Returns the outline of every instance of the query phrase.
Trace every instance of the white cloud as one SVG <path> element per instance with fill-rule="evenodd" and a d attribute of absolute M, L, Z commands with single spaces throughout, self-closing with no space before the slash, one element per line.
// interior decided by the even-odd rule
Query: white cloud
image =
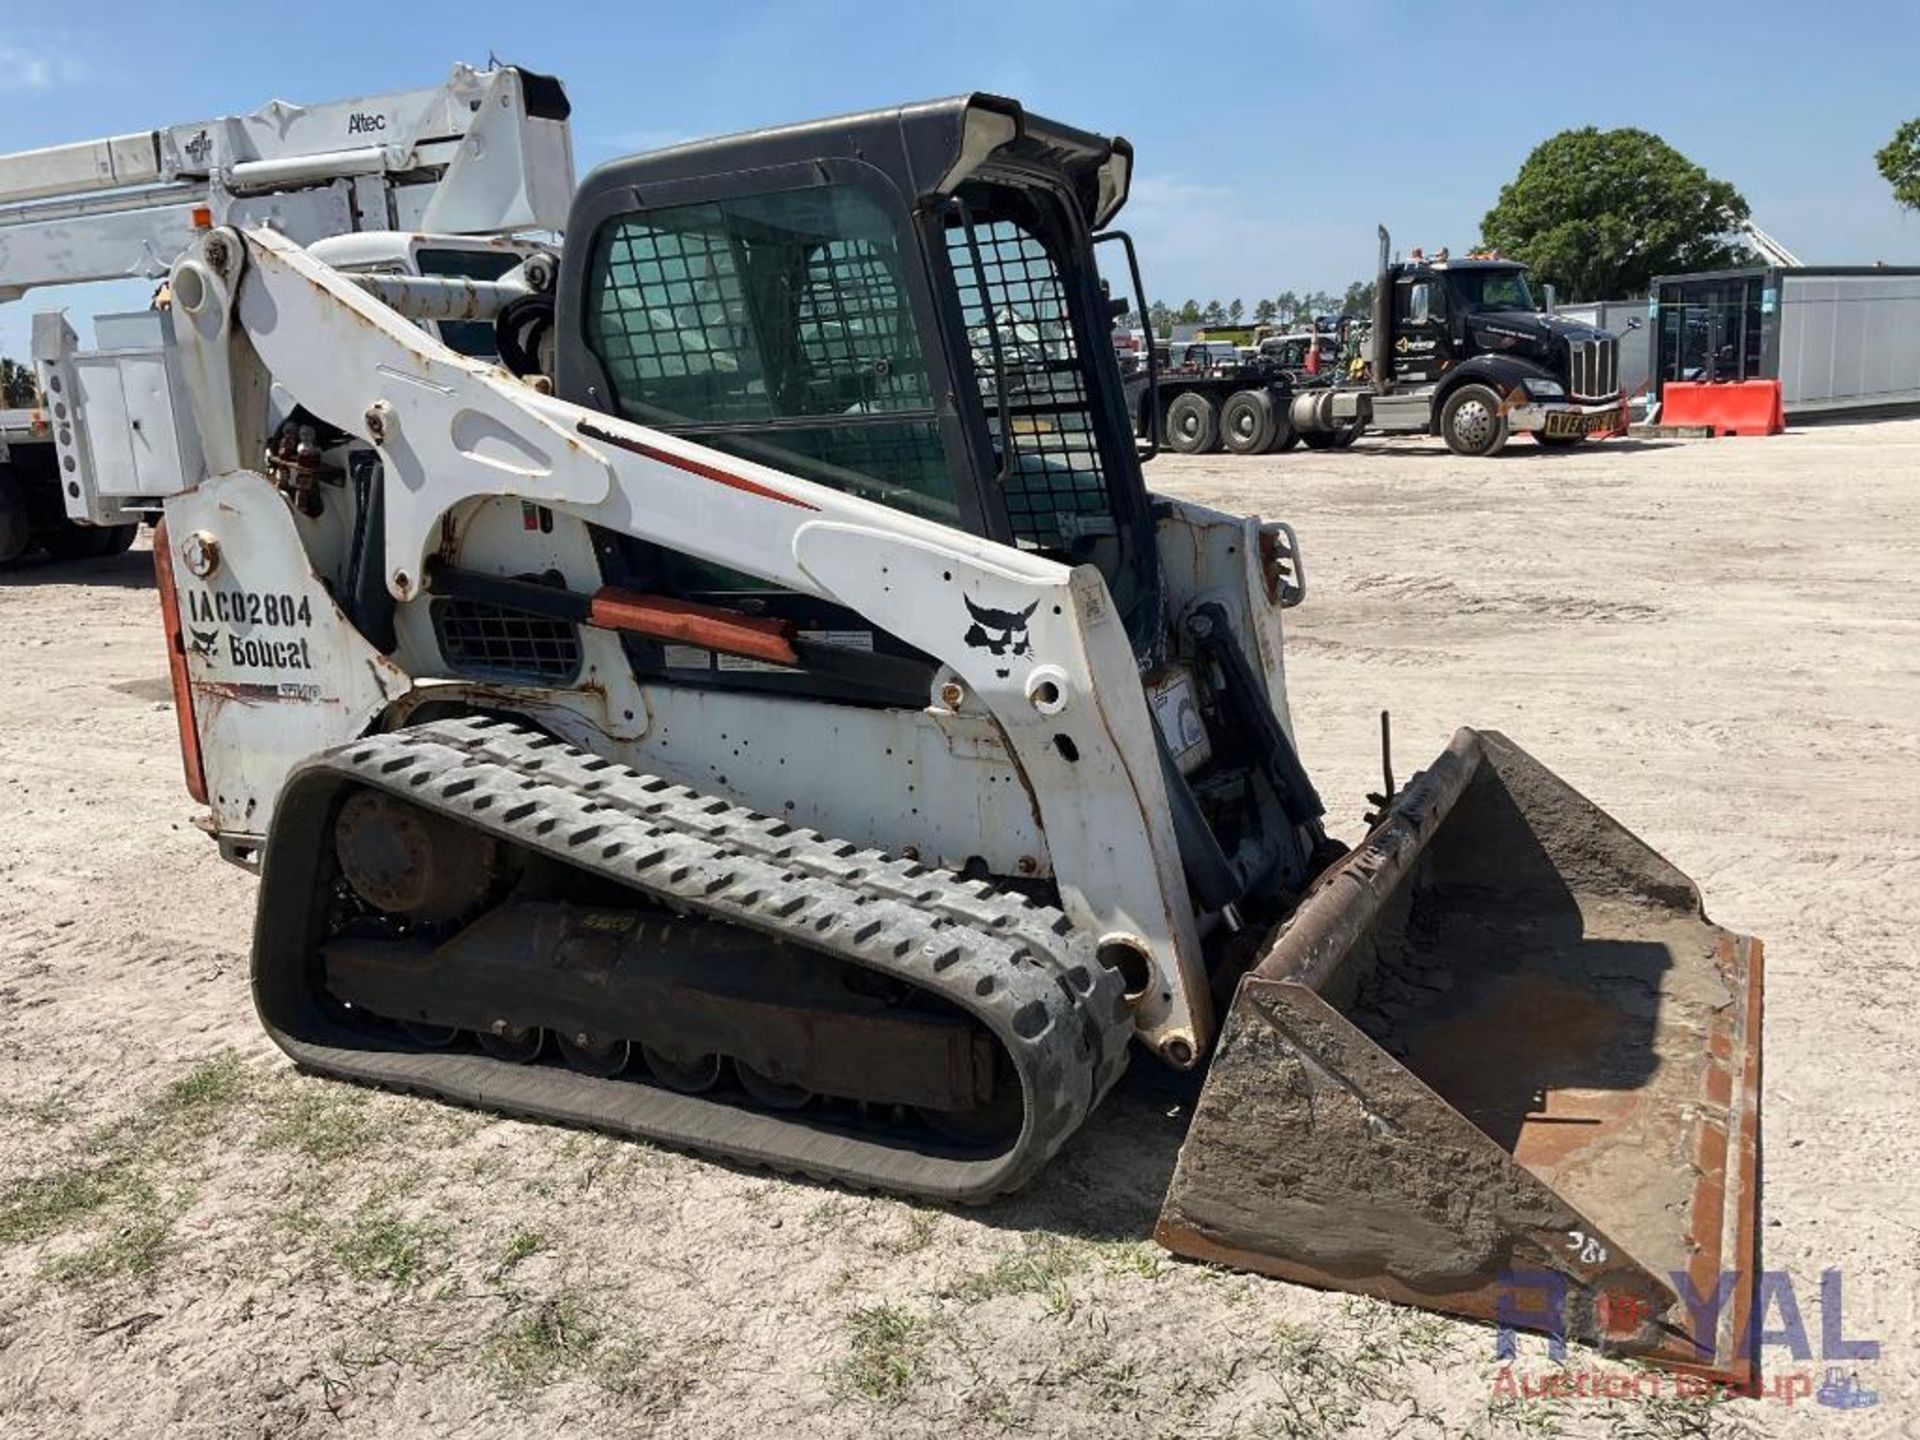
<path fill-rule="evenodd" d="M 39 94 L 84 83 L 90 76 L 89 66 L 71 54 L 69 41 L 52 38 L 32 44 L 17 38 L 0 37 L 0 93 L 16 93 Z"/>

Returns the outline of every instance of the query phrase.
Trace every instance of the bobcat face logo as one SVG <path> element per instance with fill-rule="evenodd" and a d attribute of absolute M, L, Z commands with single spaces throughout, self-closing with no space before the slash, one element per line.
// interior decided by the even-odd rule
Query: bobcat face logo
<path fill-rule="evenodd" d="M 218 630 L 205 632 L 189 628 L 191 640 L 189 649 L 203 658 L 210 660 L 214 657 L 215 650 L 219 637 Z"/>
<path fill-rule="evenodd" d="M 1029 622 L 1038 606 L 1037 601 L 1018 612 L 979 607 L 968 597 L 963 597 L 972 622 L 963 639 L 969 647 L 983 650 L 995 657 L 1029 657 L 1033 652 L 1028 631 Z M 1008 678 L 1010 669 L 995 669 L 999 678 Z"/>

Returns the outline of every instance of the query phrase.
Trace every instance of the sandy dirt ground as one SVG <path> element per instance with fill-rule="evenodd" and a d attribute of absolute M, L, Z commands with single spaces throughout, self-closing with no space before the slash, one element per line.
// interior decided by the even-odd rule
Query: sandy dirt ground
<path fill-rule="evenodd" d="M 1349 840 L 1377 776 L 1376 711 L 1391 706 L 1401 773 L 1437 751 L 1460 722 L 1504 729 L 1699 880 L 1712 916 L 1768 944 L 1764 1262 L 1789 1276 L 1814 1350 L 1822 1343 L 1821 1271 L 1843 1271 L 1846 1337 L 1879 1339 L 1879 1359 L 1850 1365 L 1880 1403 L 1847 1412 L 1780 1398 L 1702 1406 L 1665 1397 L 1528 1399 L 1503 1392 L 1489 1329 L 1170 1260 L 1147 1237 L 1185 1120 L 1180 1104 L 1142 1085 L 1117 1096 L 1026 1195 L 983 1212 L 957 1212 L 781 1181 L 602 1137 L 518 1123 L 297 1076 L 256 1029 L 245 978 L 255 881 L 218 861 L 182 788 L 147 558 L 10 574 L 0 586 L 0 1422 L 5 1435 L 349 1436 L 411 1434 L 1475 1435 L 1914 1434 L 1920 1421 L 1914 1302 L 1920 1259 L 1920 954 L 1912 912 L 1920 882 L 1920 421 L 1830 427 L 1766 441 L 1626 443 L 1560 456 L 1517 443 L 1496 462 L 1459 461 L 1426 444 L 1154 463 L 1157 488 L 1293 521 L 1305 542 L 1312 593 L 1290 619 L 1293 708 L 1304 756 Z M 1822 1373 L 1778 1344 L 1766 1352 L 1773 1373 Z M 1519 1371 L 1551 1374 L 1543 1341 L 1526 1341 Z"/>

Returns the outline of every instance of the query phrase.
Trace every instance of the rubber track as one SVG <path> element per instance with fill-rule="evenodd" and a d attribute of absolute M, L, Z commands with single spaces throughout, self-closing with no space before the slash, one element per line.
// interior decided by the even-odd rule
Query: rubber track
<path fill-rule="evenodd" d="M 1032 1177 L 1083 1122 L 1125 1068 L 1132 1024 L 1119 978 L 1094 960 L 1094 944 L 1058 911 L 996 888 L 845 843 L 625 766 L 505 721 L 478 718 L 435 723 L 348 744 L 302 765 L 283 791 L 266 851 L 254 952 L 255 998 L 270 1034 L 303 1068 L 493 1109 L 612 1130 L 744 1163 L 895 1192 L 977 1203 L 1017 1188 Z M 931 991 L 975 1018 L 1006 1046 L 1028 1095 L 1024 1130 L 1013 1147 L 987 1158 L 914 1137 L 915 1148 L 828 1125 L 813 1111 L 775 1113 L 671 1091 L 634 1079 L 601 1080 L 551 1065 L 522 1066 L 476 1054 L 413 1050 L 343 1025 L 316 992 L 327 897 L 314 893 L 337 796 L 347 787 L 371 787 L 450 815 L 527 849 L 609 876 L 663 906 L 755 929 Z"/>

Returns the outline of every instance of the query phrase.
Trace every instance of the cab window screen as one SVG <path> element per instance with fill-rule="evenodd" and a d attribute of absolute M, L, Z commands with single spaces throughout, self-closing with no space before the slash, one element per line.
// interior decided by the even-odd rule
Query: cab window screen
<path fill-rule="evenodd" d="M 1080 536 L 1114 533 L 1108 485 L 1092 407 L 1086 362 L 1081 354 L 1061 273 L 1029 198 L 969 188 L 966 203 L 951 214 L 945 236 L 973 362 L 990 426 L 1008 431 L 995 440 L 1001 450 L 1010 440 L 1016 452 L 1002 492 L 1017 541 L 1030 549 L 1065 550 Z M 1204 346 L 1188 350 L 1187 362 L 1206 365 Z"/>
<path fill-rule="evenodd" d="M 587 341 L 609 377 L 618 410 L 629 418 L 902 509 L 950 521 L 958 515 L 920 343 L 904 286 L 898 236 L 888 213 L 862 192 L 849 186 L 822 186 L 646 212 L 616 219 L 601 232 L 586 286 Z"/>

